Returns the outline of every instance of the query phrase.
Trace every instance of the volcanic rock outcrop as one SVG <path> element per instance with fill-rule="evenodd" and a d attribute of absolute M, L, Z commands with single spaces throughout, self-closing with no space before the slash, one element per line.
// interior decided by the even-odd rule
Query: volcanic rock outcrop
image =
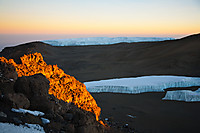
<path fill-rule="evenodd" d="M 104 126 L 99 123 L 96 119 L 96 117 L 92 111 L 84 110 L 78 108 L 76 103 L 70 102 L 69 103 L 62 100 L 57 99 L 58 96 L 49 94 L 50 89 L 52 84 L 51 83 L 52 81 L 47 78 L 42 74 L 34 74 L 31 76 L 22 76 L 22 74 L 20 78 L 19 68 L 24 68 L 20 65 L 20 67 L 13 66 L 13 64 L 8 62 L 0 62 L 0 122 L 13 123 L 18 125 L 27 123 L 32 124 L 38 124 L 42 126 L 46 132 L 64 132 L 73 133 L 77 132 L 86 133 L 100 133 L 105 132 Z M 27 113 L 17 113 L 12 111 L 12 108 L 21 108 L 31 110 L 36 110 L 44 112 L 44 116 L 35 116 L 31 114 Z M 50 123 L 45 123 L 42 121 L 42 117 L 50 120 Z M 36 58 L 34 59 L 41 63 L 41 59 Z M 55 66 L 51 68 L 56 69 Z M 33 58 L 27 58 L 31 60 Z M 33 64 L 32 67 L 36 67 Z M 17 71 L 15 71 L 15 67 L 16 67 Z M 76 81 L 80 84 L 82 83 Z M 64 74 L 62 75 L 69 76 Z M 75 79 L 70 80 L 74 81 Z M 27 63 L 25 67 L 27 67 Z M 66 80 L 65 78 L 62 80 Z M 82 94 L 76 93 L 80 95 Z M 40 68 L 36 69 L 39 70 Z"/>
<path fill-rule="evenodd" d="M 24 55 L 24 56 L 20 58 L 22 63 L 23 64 L 16 64 L 13 59 L 8 60 L 4 57 L 0 57 L 0 61 L 13 65 L 15 67 L 19 77 L 26 76 L 30 76 L 35 74 L 42 73 L 49 81 L 49 94 L 52 94 L 57 98 L 69 103 L 73 103 L 83 110 L 89 111 L 95 114 L 96 115 L 96 119 L 98 122 L 99 118 L 101 109 L 97 106 L 96 102 L 94 99 L 86 89 L 85 85 L 77 80 L 72 76 L 65 74 L 63 70 L 57 67 L 57 65 L 47 65 L 42 56 L 40 53 L 32 53 L 34 54 Z"/>

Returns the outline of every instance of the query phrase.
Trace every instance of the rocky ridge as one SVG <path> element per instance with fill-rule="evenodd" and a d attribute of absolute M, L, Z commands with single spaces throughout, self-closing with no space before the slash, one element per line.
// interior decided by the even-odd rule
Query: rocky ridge
<path fill-rule="evenodd" d="M 25 123 L 32 124 L 38 124 L 42 126 L 46 132 L 51 132 L 55 133 L 59 132 L 78 133 L 97 133 L 110 132 L 104 126 L 97 122 L 93 113 L 79 109 L 79 108 L 71 103 L 69 103 L 59 100 L 52 95 L 48 95 L 49 82 L 43 74 L 37 74 L 32 76 L 28 76 L 18 77 L 17 73 L 12 65 L 7 64 L 0 61 L 0 122 L 7 123 L 13 123 L 17 125 L 21 124 L 24 125 Z M 35 111 L 35 110 L 39 111 L 44 112 L 44 116 L 35 116 L 31 114 L 27 113 L 18 113 L 11 110 L 14 108 L 18 109 L 21 108 Z M 41 118 L 49 119 L 50 123 L 44 123 Z"/>

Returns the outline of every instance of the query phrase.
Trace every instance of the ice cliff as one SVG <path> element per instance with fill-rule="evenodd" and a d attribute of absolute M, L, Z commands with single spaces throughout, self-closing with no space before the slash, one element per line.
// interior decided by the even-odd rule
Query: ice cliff
<path fill-rule="evenodd" d="M 112 37 L 114 38 L 106 37 L 91 37 L 87 38 L 76 38 L 64 39 L 50 40 L 46 40 L 42 41 L 42 42 L 55 46 L 71 46 L 88 45 L 105 45 L 118 43 L 123 42 L 131 43 L 132 42 L 144 42 L 159 41 L 170 40 L 174 40 L 174 38 L 164 37 Z"/>
<path fill-rule="evenodd" d="M 200 78 L 194 77 L 174 76 L 142 76 L 144 77 L 128 78 L 113 79 L 96 81 L 87 82 L 83 83 L 85 84 L 88 91 L 94 93 L 106 92 L 119 93 L 127 93 L 134 94 L 148 92 L 162 92 L 165 90 L 163 89 L 174 87 L 185 87 L 196 86 L 200 86 Z"/>
<path fill-rule="evenodd" d="M 200 101 L 200 87 L 199 89 L 195 91 L 187 90 L 181 90 L 171 91 L 167 91 L 167 92 L 164 98 L 162 99 L 165 100 L 173 100 L 182 101 L 191 102 L 195 102 Z"/>

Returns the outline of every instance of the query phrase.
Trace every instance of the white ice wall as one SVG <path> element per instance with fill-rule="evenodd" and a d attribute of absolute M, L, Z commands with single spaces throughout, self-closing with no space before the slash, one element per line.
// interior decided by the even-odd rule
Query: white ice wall
<path fill-rule="evenodd" d="M 173 100 L 182 101 L 191 102 L 195 102 L 200 101 L 200 87 L 197 91 L 185 90 L 168 91 L 167 92 L 164 98 L 162 99 L 165 100 Z"/>
<path fill-rule="evenodd" d="M 121 93 L 127 93 L 134 94 L 146 92 L 161 92 L 165 90 L 163 89 L 174 87 L 185 87 L 196 86 L 200 86 L 200 78 L 194 77 L 174 76 L 142 76 L 144 77 L 128 78 L 113 79 L 96 81 L 87 82 L 83 83 L 85 84 L 88 91 L 94 93 L 106 92 Z"/>
<path fill-rule="evenodd" d="M 71 46 L 88 45 L 102 45 L 113 44 L 123 42 L 129 42 L 127 43 L 134 42 L 140 42 L 155 41 L 172 40 L 175 38 L 163 37 L 116 37 L 112 38 L 106 37 L 90 37 L 88 38 L 76 38 L 66 39 L 50 40 L 46 40 L 42 41 L 42 42 L 55 46 Z"/>

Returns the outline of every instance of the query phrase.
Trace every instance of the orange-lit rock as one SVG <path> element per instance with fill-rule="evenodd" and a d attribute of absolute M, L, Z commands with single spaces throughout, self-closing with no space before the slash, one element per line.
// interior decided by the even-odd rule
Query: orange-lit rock
<path fill-rule="evenodd" d="M 86 86 L 82 83 L 77 80 L 72 76 L 65 74 L 63 70 L 61 69 L 56 65 L 47 65 L 42 56 L 40 53 L 32 53 L 34 54 L 24 55 L 24 56 L 20 58 L 22 63 L 23 64 L 16 64 L 13 59 L 11 59 L 7 60 L 6 58 L 2 57 L 0 57 L 0 61 L 10 64 L 11 64 L 15 67 L 18 74 L 18 77 L 26 76 L 30 76 L 36 74 L 41 73 L 46 76 L 46 77 L 50 82 L 49 94 L 52 94 L 59 99 L 60 99 L 69 103 L 69 102 L 73 103 L 83 110 L 89 111 L 95 114 L 96 115 L 96 119 L 98 122 L 101 110 L 100 107 L 97 106 L 96 102 L 89 92 L 86 90 Z"/>

